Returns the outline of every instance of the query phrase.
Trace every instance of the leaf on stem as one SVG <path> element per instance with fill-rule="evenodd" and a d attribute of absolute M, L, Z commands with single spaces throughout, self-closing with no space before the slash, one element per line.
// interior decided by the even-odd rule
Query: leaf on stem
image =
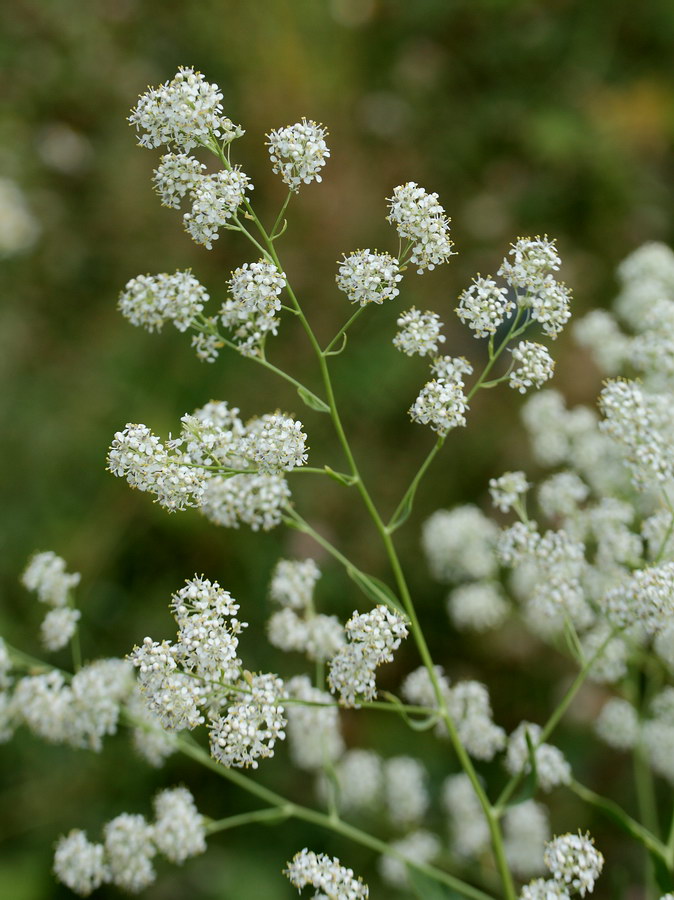
<path fill-rule="evenodd" d="M 347 573 L 350 577 L 368 597 L 378 604 L 383 603 L 390 606 L 406 618 L 408 618 L 398 599 L 389 586 L 380 580 L 373 576 L 367 575 L 359 570 L 352 566 L 347 566 Z"/>
<path fill-rule="evenodd" d="M 330 408 L 327 403 L 306 388 L 302 387 L 297 387 L 297 393 L 305 404 L 316 411 L 326 413 L 330 413 Z"/>
<path fill-rule="evenodd" d="M 392 533 L 400 527 L 408 518 L 411 514 L 418 483 L 414 483 L 408 490 L 402 500 L 386 527 L 388 532 Z"/>

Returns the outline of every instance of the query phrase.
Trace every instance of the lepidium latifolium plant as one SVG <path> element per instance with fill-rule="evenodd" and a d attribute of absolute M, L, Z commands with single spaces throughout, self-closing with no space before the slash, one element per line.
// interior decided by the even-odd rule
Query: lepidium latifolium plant
<path fill-rule="evenodd" d="M 320 558 L 345 571 L 351 586 L 340 617 L 322 612 L 321 571 L 314 559 L 280 559 L 269 575 L 270 610 L 265 639 L 287 654 L 287 673 L 253 671 L 246 666 L 247 642 L 263 637 L 245 622 L 247 601 L 233 598 L 215 572 L 189 576 L 169 600 L 175 640 L 142 637 L 116 659 L 90 659 L 78 639 L 77 576 L 55 552 L 37 552 L 22 575 L 23 585 L 48 607 L 39 637 L 46 652 L 73 651 L 70 671 L 0 642 L 0 734 L 7 741 L 18 727 L 77 751 L 103 752 L 105 738 L 123 725 L 145 763 L 158 767 L 172 754 L 182 754 L 255 799 L 253 811 L 223 818 L 216 791 L 200 812 L 187 785 L 170 785 L 140 802 L 146 813 L 122 811 L 91 836 L 76 826 L 55 843 L 54 874 L 82 897 L 109 883 L 136 894 L 154 881 L 157 855 L 181 865 L 235 827 L 300 820 L 312 826 L 313 844 L 277 866 L 294 887 L 317 898 L 366 898 L 371 890 L 349 866 L 349 841 L 375 857 L 372 897 L 562 900 L 590 895 L 621 896 L 610 873 L 626 863 L 605 857 L 583 825 L 590 815 L 606 817 L 613 848 L 627 849 L 629 897 L 674 898 L 674 828 L 668 789 L 674 781 L 674 256 L 664 245 L 647 244 L 622 263 L 616 316 L 598 310 L 575 324 L 575 335 L 607 376 L 597 407 L 567 407 L 561 394 L 546 386 L 555 369 L 550 347 L 570 319 L 570 293 L 560 278 L 561 263 L 554 240 L 538 236 L 516 238 L 492 276 L 478 276 L 459 293 L 452 330 L 469 329 L 476 341 L 472 360 L 442 354 L 450 325 L 433 312 L 403 306 L 406 281 L 452 261 L 451 225 L 438 196 L 412 181 L 393 188 L 388 202 L 389 248 L 345 251 L 337 263 L 334 302 L 344 308 L 344 324 L 326 345 L 319 341 L 311 324 L 311 309 L 294 291 L 281 259 L 291 203 L 311 182 L 320 182 L 330 155 L 326 128 L 309 119 L 270 131 L 266 138 L 271 168 L 288 190 L 273 224 L 263 223 L 254 209 L 252 181 L 234 158 L 243 129 L 224 115 L 220 88 L 188 67 L 141 97 L 129 118 L 142 147 L 163 152 L 151 180 L 162 204 L 181 211 L 188 236 L 209 251 L 223 236 L 251 254 L 228 278 L 226 295 L 213 299 L 191 270 L 138 275 L 122 288 L 118 309 L 132 324 L 153 333 L 169 323 L 191 336 L 192 349 L 210 366 L 228 351 L 292 384 L 303 418 L 266 404 L 250 419 L 240 414 L 235 393 L 185 413 L 169 439 L 156 435 L 143 423 L 128 423 L 111 438 L 107 469 L 175 514 L 194 507 L 217 527 L 298 530 L 322 549 Z M 534 486 L 525 470 L 496 473 L 484 490 L 493 501 L 434 512 L 422 525 L 421 544 L 431 577 L 446 591 L 447 631 L 481 634 L 504 628 L 526 630 L 566 661 L 573 675 L 544 720 L 519 722 L 508 735 L 485 683 L 456 679 L 432 658 L 394 537 L 412 511 L 417 488 L 447 441 L 458 441 L 481 391 L 494 388 L 526 395 L 520 412 L 542 482 Z M 396 333 L 387 335 L 402 357 L 425 356 L 429 371 L 408 411 L 427 453 L 393 510 L 380 509 L 363 479 L 335 399 L 330 362 L 358 340 L 358 320 L 391 302 L 399 307 Z M 558 724 L 587 680 L 596 683 L 604 704 L 592 727 L 604 754 L 632 755 L 636 800 L 630 809 L 575 778 L 573 767 L 553 741 Z M 368 573 L 308 521 L 292 497 L 296 478 L 337 481 L 371 521 L 388 562 L 388 571 Z M 414 732 L 419 758 L 350 745 L 341 729 L 343 708 L 352 716 L 396 716 Z M 316 379 L 310 388 L 270 360 L 285 319 L 297 319 L 316 358 Z M 280 795 L 265 785 L 265 761 L 280 751 L 315 784 L 312 798 Z M 308 454 L 308 433 L 321 417 L 329 418 L 343 463 L 339 471 Z M 404 640 L 413 646 L 416 663 L 394 693 L 378 689 L 377 678 Z M 440 741 L 444 781 L 424 767 L 425 745 Z M 343 861 L 324 852 L 330 831 L 341 837 Z M 551 822 L 550 793 L 574 795 L 555 807 Z"/>

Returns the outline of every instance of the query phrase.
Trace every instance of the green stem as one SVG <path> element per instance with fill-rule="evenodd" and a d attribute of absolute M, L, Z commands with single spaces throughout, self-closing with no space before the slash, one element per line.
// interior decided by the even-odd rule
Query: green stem
<path fill-rule="evenodd" d="M 346 334 L 347 331 L 350 327 L 357 319 L 361 315 L 365 308 L 364 306 L 359 306 L 357 310 L 353 313 L 346 323 L 342 326 L 330 342 L 322 352 L 327 355 L 337 343 L 341 336 Z"/>
<path fill-rule="evenodd" d="M 293 815 L 293 804 L 288 803 L 286 807 L 282 806 L 276 806 L 228 817 L 221 820 L 214 821 L 209 823 L 206 828 L 206 833 L 210 835 L 227 830 L 245 825 L 264 822 L 271 824 L 276 824 L 286 820 Z"/>
<path fill-rule="evenodd" d="M 386 529 L 391 533 L 405 520 L 402 518 L 405 508 L 409 506 L 410 509 L 419 484 L 425 473 L 442 447 L 447 436 L 441 434 L 423 462 L 390 519 Z"/>
<path fill-rule="evenodd" d="M 291 190 L 289 190 L 272 228 L 270 235 L 270 240 L 274 240 L 281 235 L 276 232 L 284 216 L 293 193 Z"/>
<path fill-rule="evenodd" d="M 189 738 L 179 738 L 177 742 L 180 751 L 202 765 L 214 771 L 220 776 L 261 799 L 270 806 L 283 811 L 284 817 L 293 817 L 341 835 L 378 853 L 393 857 L 454 890 L 462 896 L 474 900 L 494 900 L 488 894 L 433 866 L 419 863 L 407 858 L 392 846 L 345 822 L 335 815 L 330 815 L 290 802 L 282 796 L 260 785 L 251 778 L 236 770 L 224 767 L 211 758 L 203 749 Z"/>

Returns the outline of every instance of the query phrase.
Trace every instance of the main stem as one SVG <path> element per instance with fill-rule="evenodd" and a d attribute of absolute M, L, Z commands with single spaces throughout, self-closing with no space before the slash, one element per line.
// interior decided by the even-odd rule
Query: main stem
<path fill-rule="evenodd" d="M 475 791 L 488 823 L 493 851 L 505 894 L 506 900 L 515 900 L 516 892 L 505 854 L 503 839 L 498 818 L 481 784 L 471 760 L 460 739 L 452 717 L 449 712 L 426 640 L 419 622 L 414 605 L 394 543 L 363 481 L 340 418 L 326 356 L 322 349 L 291 287 L 287 282 L 287 292 L 317 357 L 320 368 L 333 425 L 353 476 L 354 482 L 383 542 L 399 593 L 410 622 L 410 628 L 422 661 L 429 675 L 437 703 L 456 754 Z M 275 247 L 250 206 L 249 211 L 259 231 L 270 255 L 279 270 L 283 271 Z"/>

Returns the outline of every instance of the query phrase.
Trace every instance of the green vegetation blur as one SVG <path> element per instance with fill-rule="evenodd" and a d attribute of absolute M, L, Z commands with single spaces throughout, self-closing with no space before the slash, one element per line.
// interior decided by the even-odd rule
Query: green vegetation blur
<path fill-rule="evenodd" d="M 223 88 L 226 113 L 247 130 L 232 152 L 255 183 L 254 202 L 264 220 L 272 222 L 286 193 L 268 164 L 264 133 L 307 116 L 328 125 L 332 154 L 321 185 L 306 186 L 293 201 L 279 253 L 318 334 L 328 340 L 351 312 L 333 280 L 341 253 L 365 246 L 394 252 L 398 242 L 384 215 L 394 185 L 413 180 L 438 193 L 452 221 L 457 255 L 447 267 L 419 276 L 409 271 L 396 303 L 366 311 L 334 366 L 339 400 L 359 459 L 383 510 L 392 510 L 433 440 L 431 432 L 409 422 L 406 412 L 425 377 L 425 362 L 404 358 L 390 347 L 398 312 L 411 305 L 438 310 L 447 324 L 446 352 L 480 361 L 484 350 L 452 312 L 474 273 L 492 273 L 516 235 L 543 233 L 557 237 L 576 313 L 611 302 L 615 264 L 642 241 L 673 238 L 674 6 L 670 0 L 282 0 L 86 0 L 10 0 L 1 11 L 0 177 L 6 190 L 21 190 L 26 207 L 23 239 L 0 205 L 0 354 L 3 463 L 0 634 L 38 656 L 36 603 L 17 584 L 32 551 L 53 549 L 82 575 L 79 597 L 85 658 L 125 654 L 145 636 L 172 638 L 169 595 L 195 572 L 217 580 L 238 598 L 250 626 L 241 643 L 248 666 L 294 674 L 302 661 L 271 651 L 264 638 L 269 573 L 277 557 L 314 555 L 325 570 L 318 595 L 326 610 L 346 616 L 363 601 L 352 583 L 309 543 L 281 529 L 265 534 L 218 529 L 191 511 L 172 516 L 104 471 L 106 449 L 114 432 L 129 422 L 145 422 L 161 435 L 177 430 L 180 416 L 211 399 L 226 399 L 247 417 L 280 407 L 301 417 L 310 436 L 310 464 L 343 466 L 324 417 L 303 407 L 297 395 L 244 359 L 224 355 L 214 366 L 198 362 L 186 337 L 168 326 L 157 336 L 132 327 L 116 310 L 117 293 L 132 276 L 191 267 L 218 303 L 231 268 L 254 258 L 242 239 L 225 232 L 209 252 L 189 241 L 177 212 L 160 207 L 149 180 L 160 153 L 139 148 L 125 118 L 140 92 L 171 77 L 179 65 L 193 65 Z M 105 821 L 123 811 L 149 813 L 155 789 L 183 782 L 194 791 L 201 811 L 216 819 L 256 807 L 253 799 L 175 756 L 158 772 L 134 757 L 124 733 L 107 740 L 102 755 L 47 746 L 23 731 L 0 752 L 0 898 L 37 900 L 72 896 L 50 876 L 52 847 L 59 834 L 81 826 L 96 840 Z M 452 433 L 399 539 L 436 658 L 452 677 L 477 677 L 491 687 L 497 722 L 510 729 L 524 717 L 540 722 L 571 673 L 563 659 L 517 630 L 481 638 L 457 636 L 446 619 L 443 589 L 432 583 L 419 554 L 419 524 L 438 506 L 485 501 L 487 479 L 515 466 L 533 474 L 517 413 L 522 399 L 504 388 L 477 396 L 467 430 Z M 295 896 L 279 870 L 303 845 L 339 856 L 370 882 L 373 900 L 385 897 L 371 853 L 292 822 L 280 828 L 249 827 L 214 837 L 206 855 L 181 867 L 163 865 L 147 900 L 270 900 Z M 365 570 L 388 578 L 381 550 L 357 497 L 338 484 L 301 480 L 294 495 L 307 516 Z M 438 780 L 457 766 L 446 746 L 383 715 L 350 713 L 344 718 L 348 744 L 419 756 Z M 586 689 L 559 740 L 583 779 L 610 794 L 627 773 L 586 735 L 603 693 Z M 610 864 L 595 897 L 616 897 L 632 861 L 615 832 L 561 795 L 553 801 L 553 828 L 591 827 Z M 585 356 L 564 336 L 555 347 L 558 386 L 574 402 L 592 402 L 601 381 Z M 288 321 L 270 347 L 270 358 L 318 388 L 317 369 L 300 329 Z M 309 780 L 292 770 L 284 747 L 256 776 L 280 791 L 312 803 Z M 392 689 L 417 661 L 410 646 L 382 676 Z"/>

